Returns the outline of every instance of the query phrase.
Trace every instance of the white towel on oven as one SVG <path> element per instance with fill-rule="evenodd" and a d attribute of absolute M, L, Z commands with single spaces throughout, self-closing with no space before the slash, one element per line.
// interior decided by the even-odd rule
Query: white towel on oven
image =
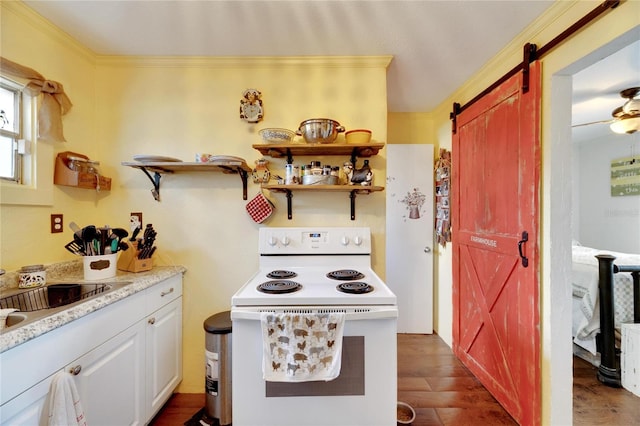
<path fill-rule="evenodd" d="M 262 312 L 261 321 L 263 336 L 263 377 L 265 381 L 284 382 L 329 381 L 338 377 L 340 373 L 342 352 L 342 344 L 345 316 L 344 312 L 311 314 L 301 313 L 276 313 Z"/>

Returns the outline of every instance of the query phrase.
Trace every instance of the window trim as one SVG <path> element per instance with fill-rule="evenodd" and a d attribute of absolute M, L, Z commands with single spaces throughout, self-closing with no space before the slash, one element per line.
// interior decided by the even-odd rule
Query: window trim
<path fill-rule="evenodd" d="M 37 134 L 38 98 L 23 94 L 22 99 L 22 137 L 30 147 L 29 154 L 22 155 L 21 165 L 22 169 L 22 183 L 0 178 L 0 205 L 53 205 L 53 198 L 54 150 L 52 144 L 38 141 L 36 136 Z M 3 81 L 14 82 L 4 76 L 0 76 Z"/>
<path fill-rule="evenodd" d="M 16 145 L 18 140 L 22 139 L 23 133 L 23 115 L 25 111 L 24 109 L 22 100 L 24 96 L 22 90 L 24 86 L 17 83 L 4 77 L 0 76 L 0 87 L 4 90 L 13 92 L 14 99 L 14 119 L 17 123 L 17 129 L 0 129 L 0 133 L 5 137 L 12 138 L 14 142 L 13 151 L 13 161 L 14 175 L 11 177 L 0 177 L 2 181 L 22 183 L 23 182 L 22 175 L 22 159 L 18 152 L 18 148 Z M 19 114 L 15 114 L 16 110 Z"/>

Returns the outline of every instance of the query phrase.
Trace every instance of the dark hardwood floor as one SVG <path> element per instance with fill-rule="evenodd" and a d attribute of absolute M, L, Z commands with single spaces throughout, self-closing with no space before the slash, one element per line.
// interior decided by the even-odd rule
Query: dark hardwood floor
<path fill-rule="evenodd" d="M 413 406 L 417 414 L 413 426 L 452 425 L 517 425 L 514 421 L 480 383 L 456 358 L 449 347 L 436 335 L 416 335 L 400 334 L 398 338 L 398 400 L 406 402 Z M 640 425 L 640 398 L 625 390 L 607 387 L 596 380 L 596 368 L 574 356 L 574 405 L 573 410 L 574 424 L 582 426 L 601 425 L 616 425 L 623 426 Z M 155 426 L 181 426 L 204 406 L 204 394 L 175 394 L 166 404 L 150 425 Z"/>

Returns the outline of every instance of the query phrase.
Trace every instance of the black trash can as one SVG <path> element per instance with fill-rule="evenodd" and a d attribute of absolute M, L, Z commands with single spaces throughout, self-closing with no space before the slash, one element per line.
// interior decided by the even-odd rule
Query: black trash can
<path fill-rule="evenodd" d="M 220 425 L 230 425 L 232 421 L 232 384 L 231 375 L 232 323 L 230 317 L 230 310 L 210 316 L 204 323 L 204 328 L 206 332 L 205 352 L 206 364 L 205 390 L 206 396 L 205 412 L 207 416 L 218 420 Z"/>

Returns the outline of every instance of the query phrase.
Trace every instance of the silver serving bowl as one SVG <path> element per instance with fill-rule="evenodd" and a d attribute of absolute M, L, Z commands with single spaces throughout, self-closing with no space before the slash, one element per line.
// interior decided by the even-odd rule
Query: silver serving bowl
<path fill-rule="evenodd" d="M 298 130 L 295 134 L 302 136 L 307 143 L 314 144 L 327 144 L 334 143 L 337 137 L 338 133 L 344 132 L 345 128 L 341 126 L 339 122 L 329 119 L 319 118 L 317 119 L 309 119 L 301 122 Z"/>

